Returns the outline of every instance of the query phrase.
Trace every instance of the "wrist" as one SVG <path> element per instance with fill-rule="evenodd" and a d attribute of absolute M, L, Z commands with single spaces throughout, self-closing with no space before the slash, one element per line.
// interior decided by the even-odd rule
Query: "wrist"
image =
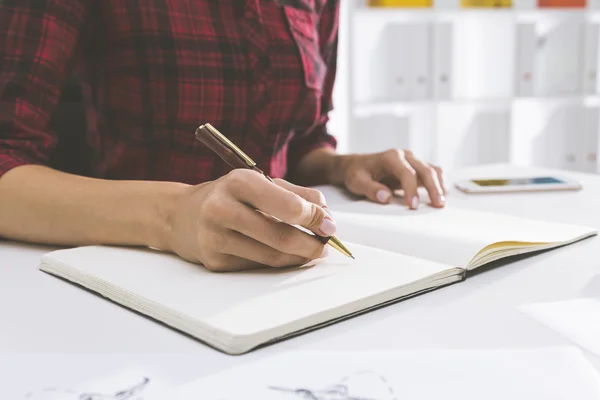
<path fill-rule="evenodd" d="M 165 251 L 173 252 L 175 247 L 174 238 L 174 227 L 176 215 L 183 198 L 187 196 L 192 187 L 184 184 L 160 182 L 161 187 L 157 189 L 152 199 L 152 203 L 148 217 L 144 227 L 144 231 L 147 235 L 145 239 L 146 245 Z"/>
<path fill-rule="evenodd" d="M 344 184 L 346 171 L 351 157 L 350 155 L 341 155 L 337 154 L 332 158 L 327 175 L 330 184 L 336 186 L 340 186 Z"/>
<path fill-rule="evenodd" d="M 326 184 L 332 184 L 337 175 L 336 171 L 339 156 L 334 149 L 328 148 L 319 148 L 305 155 L 300 162 L 293 177 L 296 184 L 307 186 L 314 186 Z"/>

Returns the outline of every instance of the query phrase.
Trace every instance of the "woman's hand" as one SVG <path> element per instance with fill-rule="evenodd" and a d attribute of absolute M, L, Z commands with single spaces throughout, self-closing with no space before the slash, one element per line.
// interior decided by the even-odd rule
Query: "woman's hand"
<path fill-rule="evenodd" d="M 192 187 L 179 198 L 173 214 L 169 216 L 171 231 L 169 242 L 170 250 L 189 261 L 201 263 L 212 271 L 229 271 L 269 266 L 274 267 L 297 266 L 320 257 L 324 251 L 324 245 L 316 238 L 290 225 L 299 225 L 321 236 L 332 236 L 335 232 L 335 223 L 322 207 L 326 207 L 324 196 L 319 191 L 294 185 L 276 178 L 274 184 L 258 173 L 248 170 L 234 170 L 218 180 Z M 264 214 L 275 216 L 279 221 Z"/>
<path fill-rule="evenodd" d="M 445 196 L 446 192 L 442 169 L 437 166 L 428 164 L 421 161 L 409 150 L 393 150 L 365 155 L 336 155 L 331 165 L 332 170 L 329 174 L 333 184 L 342 185 L 354 194 L 366 196 L 370 200 L 380 203 L 389 203 L 393 190 L 402 189 L 408 206 L 413 209 L 417 208 L 420 202 L 417 190 L 418 186 L 424 186 L 429 194 L 432 207 L 443 207 L 446 201 Z"/>

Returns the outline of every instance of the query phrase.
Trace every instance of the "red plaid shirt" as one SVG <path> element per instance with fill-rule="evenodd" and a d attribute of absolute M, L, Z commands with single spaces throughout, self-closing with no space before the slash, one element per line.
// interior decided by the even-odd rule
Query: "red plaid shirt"
<path fill-rule="evenodd" d="M 335 146 L 335 140 L 326 131 L 327 114 L 332 107 L 332 94 L 336 65 L 339 1 L 328 0 L 0 0 L 0 174 L 25 163 L 48 165 L 59 137 L 52 131 L 50 122 L 60 97 L 63 82 L 74 73 L 80 78 L 86 107 L 86 139 L 92 151 L 91 163 L 95 176 L 112 179 L 168 180 L 193 184 L 217 178 L 231 170 L 226 164 L 194 137 L 194 131 L 201 123 L 210 122 L 255 160 L 261 169 L 275 177 L 283 177 L 294 168 L 302 157 L 317 147 Z"/>

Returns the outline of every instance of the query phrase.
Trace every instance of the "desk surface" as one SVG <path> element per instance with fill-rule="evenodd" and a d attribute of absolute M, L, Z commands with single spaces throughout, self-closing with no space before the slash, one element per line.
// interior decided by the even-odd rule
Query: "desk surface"
<path fill-rule="evenodd" d="M 175 384 L 279 352 L 303 348 L 318 349 L 349 349 L 353 350 L 447 348 L 455 349 L 524 348 L 572 344 L 565 338 L 541 325 L 516 309 L 519 305 L 536 302 L 556 301 L 600 293 L 600 237 L 592 239 L 486 271 L 458 285 L 453 285 L 241 356 L 228 356 L 185 336 L 67 283 L 37 271 L 40 256 L 52 248 L 4 242 L 0 242 L 0 377 L 4 367 L 15 382 L 35 383 L 37 378 L 67 373 L 86 379 L 109 371 L 116 366 L 144 365 Z M 584 190 L 580 192 L 498 195 L 468 195 L 452 190 L 448 200 L 454 204 L 489 211 L 600 227 L 600 213 L 597 208 L 600 197 L 600 176 L 569 174 L 584 181 Z M 458 172 L 450 178 L 514 174 L 548 173 L 547 170 L 509 166 L 491 165 Z M 342 192 L 324 188 L 330 207 L 335 213 L 335 205 L 349 201 Z M 584 352 L 599 372 L 600 358 Z"/>

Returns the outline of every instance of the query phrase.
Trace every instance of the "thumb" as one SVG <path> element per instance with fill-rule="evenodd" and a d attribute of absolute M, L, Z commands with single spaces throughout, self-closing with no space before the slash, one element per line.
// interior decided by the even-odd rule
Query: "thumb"
<path fill-rule="evenodd" d="M 333 218 L 321 207 L 314 203 L 307 201 L 303 201 L 304 210 L 300 219 L 299 225 L 322 237 L 329 237 L 335 235 L 337 228 Z"/>
<path fill-rule="evenodd" d="M 294 193 L 299 197 L 297 199 L 300 204 L 301 211 L 294 226 L 304 231 L 309 231 L 324 237 L 329 237 L 334 235 L 336 231 L 336 225 L 333 219 L 327 209 L 325 198 L 321 192 L 315 189 L 295 185 L 285 180 L 276 178 L 273 181 L 279 186 Z"/>
<path fill-rule="evenodd" d="M 392 196 L 391 190 L 385 185 L 374 180 L 368 172 L 364 170 L 359 170 L 354 176 L 349 179 L 347 186 L 348 189 L 355 194 L 365 196 L 370 200 L 379 203 L 388 204 Z"/>

